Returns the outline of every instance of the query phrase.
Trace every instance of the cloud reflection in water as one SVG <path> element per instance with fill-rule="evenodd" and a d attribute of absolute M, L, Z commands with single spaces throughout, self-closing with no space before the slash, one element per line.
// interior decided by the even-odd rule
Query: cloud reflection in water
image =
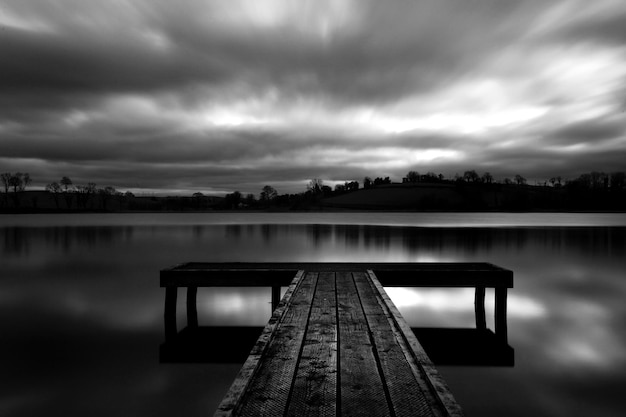
<path fill-rule="evenodd" d="M 615 387 L 626 385 L 626 306 L 626 282 L 622 279 L 626 266 L 626 228 L 424 228 L 346 225 L 246 225 L 199 225 L 0 228 L 4 270 L 0 286 L 0 322 L 3 329 L 2 368 L 6 379 L 16 381 L 0 398 L 2 415 L 40 415 L 54 410 L 54 414 L 83 415 L 101 404 L 102 414 L 163 415 L 200 415 L 214 408 L 238 370 L 216 365 L 190 366 L 158 366 L 157 347 L 162 340 L 163 290 L 158 287 L 158 270 L 184 261 L 486 261 L 514 270 L 516 287 L 509 291 L 508 315 L 509 341 L 516 350 L 516 366 L 512 369 L 465 368 L 443 367 L 441 371 L 468 415 L 495 415 L 582 416 L 588 414 L 610 416 L 626 407 L 626 401 Z M 473 326 L 473 290 L 395 289 L 388 290 L 411 325 Z M 268 288 L 227 289 L 198 291 L 200 320 L 209 325 L 262 325 L 270 314 Z M 493 296 L 488 290 L 486 301 L 488 324 L 492 328 Z M 183 317 L 184 291 L 179 292 L 179 316 Z M 105 405 L 111 396 L 121 398 L 117 405 Z"/>

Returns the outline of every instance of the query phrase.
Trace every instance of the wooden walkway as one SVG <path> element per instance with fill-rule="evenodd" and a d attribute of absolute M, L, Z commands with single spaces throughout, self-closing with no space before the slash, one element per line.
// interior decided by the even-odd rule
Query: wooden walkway
<path fill-rule="evenodd" d="M 457 416 L 462 413 L 445 384 L 423 351 L 406 323 L 389 299 L 372 271 L 364 272 L 311 272 L 299 271 L 215 415 L 220 416 L 238 415 L 243 416 L 369 415 L 376 416 Z"/>
<path fill-rule="evenodd" d="M 178 287 L 187 287 L 188 328 L 198 327 L 195 301 L 197 286 L 271 286 L 275 310 L 233 384 L 217 410 L 214 416 L 297 416 L 306 415 L 361 416 L 462 416 L 462 411 L 412 331 L 383 289 L 382 280 L 385 286 L 475 287 L 476 323 L 478 329 L 485 327 L 484 299 L 486 286 L 495 288 L 496 304 L 496 335 L 506 342 L 506 289 L 513 286 L 512 271 L 486 263 L 380 264 L 325 263 L 317 264 L 233 264 L 187 263 L 161 271 L 161 285 L 167 289 L 165 313 L 166 339 L 176 334 L 176 291 Z M 279 304 L 280 287 L 289 285 Z"/>

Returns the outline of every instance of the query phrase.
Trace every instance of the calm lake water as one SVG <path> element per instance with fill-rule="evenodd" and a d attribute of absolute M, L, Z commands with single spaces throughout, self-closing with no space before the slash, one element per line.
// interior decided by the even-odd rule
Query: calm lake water
<path fill-rule="evenodd" d="M 626 407 L 626 250 L 626 214 L 613 214 L 305 213 L 211 213 L 203 214 L 0 215 L 1 270 L 0 275 L 0 416 L 69 416 L 210 416 L 239 370 L 241 363 L 177 364 L 159 362 L 159 346 L 163 340 L 164 290 L 159 287 L 159 269 L 187 261 L 272 261 L 491 262 L 514 271 L 516 288 L 509 290 L 508 309 L 509 344 L 516 350 L 514 367 L 438 366 L 440 371 L 468 416 L 622 416 Z M 473 291 L 465 289 L 430 289 L 388 288 L 388 292 L 411 326 L 468 327 L 474 326 Z M 270 290 L 265 288 L 200 289 L 198 295 L 200 324 L 215 326 L 263 326 L 270 316 Z M 488 326 L 493 328 L 493 293 L 487 292 Z"/>

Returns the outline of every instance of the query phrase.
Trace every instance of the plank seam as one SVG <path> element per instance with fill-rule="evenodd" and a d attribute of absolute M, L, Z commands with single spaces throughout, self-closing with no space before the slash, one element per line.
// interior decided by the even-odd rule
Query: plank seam
<path fill-rule="evenodd" d="M 336 414 L 338 417 L 341 413 L 342 408 L 341 395 L 341 357 L 340 353 L 341 341 L 341 332 L 339 320 L 339 303 L 337 285 L 337 273 L 334 274 L 335 284 L 335 319 L 337 336 L 336 350 L 337 348 L 337 357 L 336 362 L 337 372 L 336 379 L 337 377 L 336 388 Z"/>
<path fill-rule="evenodd" d="M 309 327 L 310 322 L 310 318 L 313 310 L 312 306 L 317 295 L 317 289 L 319 282 L 319 273 L 315 273 L 315 286 L 313 289 L 313 297 L 312 297 L 307 316 L 306 324 L 304 329 L 304 333 L 298 353 L 298 357 L 296 361 L 295 368 L 290 386 L 289 393 L 286 400 L 285 404 L 285 408 L 283 412 L 283 416 L 287 415 L 291 401 L 298 371 L 302 357 L 302 353 L 307 339 L 307 335 Z"/>
<path fill-rule="evenodd" d="M 389 312 L 388 320 L 393 323 L 392 328 L 398 331 L 399 335 L 408 348 L 406 352 L 411 355 L 416 364 L 424 373 L 428 390 L 433 394 L 435 399 L 447 416 L 456 417 L 462 417 L 463 413 L 444 380 L 442 378 L 430 359 L 395 305 L 391 300 L 371 269 L 366 272 L 370 278 L 370 283 L 376 290 L 380 297 L 376 297 L 385 310 Z M 415 349 L 420 350 L 419 355 Z M 408 362 L 412 365 L 411 361 Z"/>
<path fill-rule="evenodd" d="M 382 385 L 390 414 L 392 417 L 396 416 L 391 397 L 384 372 L 382 368 L 381 360 L 376 345 L 375 341 L 373 337 L 369 319 L 367 313 L 364 308 L 359 288 L 354 278 L 354 274 L 350 273 L 351 277 L 354 284 L 359 301 L 365 320 L 368 330 L 368 335 L 372 349 L 380 379 L 381 379 Z"/>
<path fill-rule="evenodd" d="M 235 415 L 240 407 L 242 399 L 256 373 L 258 372 L 261 358 L 274 338 L 276 328 L 282 319 L 287 310 L 287 306 L 291 303 L 292 296 L 302 283 L 305 275 L 302 269 L 295 276 L 291 284 L 284 295 L 258 339 L 250 354 L 244 363 L 235 380 L 229 389 L 215 413 L 214 417 L 223 417 Z M 235 388 L 238 381 L 245 376 L 245 383 L 243 387 Z M 254 352 L 260 348 L 258 343 L 262 343 L 260 351 Z"/>

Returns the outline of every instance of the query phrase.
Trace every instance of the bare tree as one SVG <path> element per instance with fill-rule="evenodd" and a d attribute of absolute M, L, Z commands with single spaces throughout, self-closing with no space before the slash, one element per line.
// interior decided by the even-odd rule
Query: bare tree
<path fill-rule="evenodd" d="M 97 193 L 100 195 L 102 207 L 103 210 L 107 210 L 107 204 L 110 199 L 110 198 L 114 196 L 116 192 L 115 188 L 110 186 L 107 186 L 107 187 L 100 189 L 97 190 Z"/>
<path fill-rule="evenodd" d="M 260 193 L 259 200 L 267 205 L 269 205 L 278 195 L 277 191 L 272 186 L 268 185 L 265 185 Z"/>
<path fill-rule="evenodd" d="M 324 181 L 318 178 L 313 178 L 307 185 L 307 191 L 311 192 L 311 193 L 316 195 L 322 193 L 323 182 Z"/>
<path fill-rule="evenodd" d="M 475 170 L 464 171 L 463 179 L 467 182 L 473 182 L 471 183 L 479 182 L 477 181 L 481 178 Z"/>
<path fill-rule="evenodd" d="M 81 208 L 86 209 L 89 201 L 92 195 L 96 193 L 96 184 L 90 181 L 87 185 L 83 186 L 76 186 L 77 196 L 77 205 Z"/>
<path fill-rule="evenodd" d="M 6 172 L 8 173 L 1 173 L 0 178 L 2 182 L 4 190 L 4 204 L 8 206 L 8 196 L 10 185 L 10 179 L 12 175 L 13 174 Z"/>
<path fill-rule="evenodd" d="M 15 208 L 19 206 L 19 193 L 25 191 L 26 187 L 31 184 L 32 181 L 29 174 L 25 173 L 18 172 L 14 174 L 6 173 L 2 175 L 2 180 L 5 185 L 5 190 L 8 194 L 9 187 L 13 189 L 13 194 Z"/>
<path fill-rule="evenodd" d="M 65 176 L 63 176 L 60 182 L 60 184 L 63 188 L 63 192 L 67 207 L 67 209 L 71 209 L 73 194 L 73 193 L 75 189 L 72 181 L 69 177 Z"/>
<path fill-rule="evenodd" d="M 413 182 L 418 182 L 420 178 L 420 176 L 419 172 L 415 171 L 409 171 L 406 176 L 409 182 L 415 183 Z"/>
<path fill-rule="evenodd" d="M 54 183 L 47 184 L 45 188 L 48 193 L 52 194 L 55 204 L 56 208 L 59 209 L 59 195 L 62 191 L 62 189 L 58 182 L 52 182 Z"/>
<path fill-rule="evenodd" d="M 522 185 L 526 184 L 527 180 L 522 176 L 518 174 L 516 174 L 514 178 L 516 184 L 518 185 Z"/>

